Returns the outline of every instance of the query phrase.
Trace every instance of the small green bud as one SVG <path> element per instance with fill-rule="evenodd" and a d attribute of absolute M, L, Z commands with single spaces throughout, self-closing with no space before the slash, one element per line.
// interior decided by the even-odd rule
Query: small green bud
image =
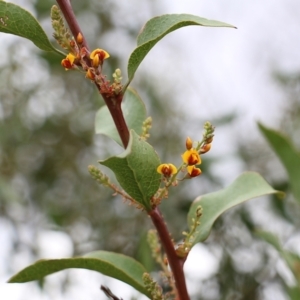
<path fill-rule="evenodd" d="M 52 20 L 59 20 L 61 17 L 59 8 L 55 5 L 53 5 L 51 9 L 51 11 L 50 15 Z"/>
<path fill-rule="evenodd" d="M 95 180 L 101 184 L 108 186 L 110 184 L 109 179 L 106 175 L 102 173 L 99 169 L 92 165 L 91 165 L 87 167 L 90 174 Z"/>
<path fill-rule="evenodd" d="M 156 300 L 165 300 L 162 289 L 153 279 L 150 275 L 149 273 L 144 273 L 143 276 L 143 281 L 146 288 L 151 294 L 151 299 Z"/>
<path fill-rule="evenodd" d="M 120 69 L 118 69 L 120 68 L 116 69 L 112 76 L 113 76 L 114 80 L 114 83 L 119 84 L 121 83 L 122 79 L 122 74 Z"/>

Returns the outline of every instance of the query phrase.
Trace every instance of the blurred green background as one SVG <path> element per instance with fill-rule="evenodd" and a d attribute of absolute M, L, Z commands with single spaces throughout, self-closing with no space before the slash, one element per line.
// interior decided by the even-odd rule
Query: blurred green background
<path fill-rule="evenodd" d="M 94 119 L 96 111 L 104 104 L 94 87 L 78 72 L 64 71 L 60 64 L 61 58 L 55 55 L 41 52 L 29 41 L 0 34 L 0 39 L 2 47 L 0 62 L 0 229 L 7 232 L 2 252 L 3 268 L 1 276 L 5 279 L 25 265 L 43 257 L 38 237 L 46 231 L 62 232 L 69 238 L 72 244 L 70 255 L 79 255 L 98 249 L 120 252 L 134 257 L 139 260 L 152 272 L 158 269 L 151 259 L 145 236 L 151 224 L 146 215 L 123 203 L 120 197 L 111 195 L 111 191 L 98 185 L 88 174 L 87 166 L 114 154 L 120 153 L 122 149 L 107 137 L 94 135 Z M 138 91 L 146 103 L 148 115 L 154 118 L 150 141 L 163 161 L 178 164 L 183 151 L 187 134 L 196 140 L 201 138 L 202 126 L 207 119 L 216 126 L 216 142 L 211 151 L 203 157 L 202 176 L 190 182 L 186 182 L 171 192 L 169 199 L 163 202 L 162 209 L 174 240 L 182 239 L 181 231 L 186 230 L 186 217 L 190 204 L 196 196 L 220 189 L 240 172 L 246 170 L 258 171 L 276 188 L 287 192 L 285 201 L 277 199 L 260 199 L 233 209 L 217 221 L 210 237 L 201 247 L 215 257 L 217 268 L 197 283 L 192 293 L 193 299 L 275 299 L 292 299 L 288 286 L 293 284 L 288 268 L 277 264 L 283 263 L 274 249 L 256 237 L 253 231 L 257 227 L 276 232 L 285 244 L 295 252 L 300 251 L 295 245 L 299 243 L 300 209 L 289 192 L 289 184 L 283 168 L 264 140 L 256 133 L 248 132 L 243 126 L 243 113 L 224 100 L 224 109 L 216 108 L 215 113 L 206 115 L 199 106 L 189 113 L 185 108 L 185 101 L 199 101 L 210 96 L 203 93 L 203 86 L 197 91 L 191 86 L 205 74 L 192 68 L 202 69 L 201 62 L 189 61 L 189 55 L 176 55 L 177 46 L 170 40 L 173 56 L 168 55 L 169 50 L 154 58 L 158 61 L 172 60 L 173 68 L 155 75 L 150 59 L 145 61 L 132 84 Z M 99 1 L 71 1 L 91 48 L 102 47 L 112 55 L 105 63 L 104 73 L 111 74 L 119 66 L 126 75 L 126 61 L 135 44 L 135 39 L 140 29 L 147 19 L 164 12 L 163 8 L 168 6 L 168 0 L 163 5 L 157 1 L 134 1 L 127 3 L 105 0 Z M 283 96 L 273 125 L 290 135 L 295 143 L 300 147 L 300 73 L 270 68 L 267 75 Z M 24 2 L 42 24 L 48 35 L 52 34 L 48 12 L 55 1 L 38 0 Z M 73 283 L 66 274 L 56 287 L 68 299 L 68 291 Z M 172 72 L 182 73 L 182 80 L 173 82 Z M 223 20 L 220 12 L 219 20 L 235 24 L 226 16 Z M 211 84 L 216 90 L 220 84 L 216 78 Z M 213 108 L 219 104 L 210 104 L 203 111 Z M 49 293 L 46 280 L 43 293 Z M 183 95 L 187 95 L 187 99 L 179 99 Z"/>

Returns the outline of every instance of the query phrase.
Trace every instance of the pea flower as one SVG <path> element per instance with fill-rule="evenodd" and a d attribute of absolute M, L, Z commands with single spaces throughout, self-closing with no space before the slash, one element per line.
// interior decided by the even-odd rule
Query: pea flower
<path fill-rule="evenodd" d="M 200 168 L 198 168 L 193 165 L 194 166 L 188 166 L 187 169 L 188 173 L 190 177 L 195 177 L 201 175 L 202 172 Z"/>
<path fill-rule="evenodd" d="M 73 68 L 75 59 L 76 57 L 71 53 L 69 53 L 66 57 L 66 58 L 61 61 L 61 64 L 66 70 L 71 69 Z"/>
<path fill-rule="evenodd" d="M 173 175 L 177 173 L 177 168 L 172 164 L 162 164 L 157 167 L 157 172 L 165 176 L 166 177 L 171 177 L 169 176 Z"/>
<path fill-rule="evenodd" d="M 93 67 L 97 68 L 100 65 L 102 65 L 104 60 L 110 57 L 109 53 L 102 49 L 98 49 L 100 48 L 93 50 L 90 55 L 90 60 L 91 58 Z"/>
<path fill-rule="evenodd" d="M 201 164 L 201 159 L 199 154 L 198 151 L 192 148 L 188 150 L 187 150 L 182 154 L 182 158 L 183 162 L 189 166 L 191 166 Z"/>

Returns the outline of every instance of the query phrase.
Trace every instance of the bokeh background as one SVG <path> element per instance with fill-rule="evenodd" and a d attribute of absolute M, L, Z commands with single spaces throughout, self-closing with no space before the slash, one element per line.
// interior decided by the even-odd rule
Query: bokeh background
<path fill-rule="evenodd" d="M 260 172 L 271 185 L 287 193 L 286 199 L 266 198 L 255 199 L 228 212 L 217 221 L 208 240 L 194 248 L 186 265 L 188 286 L 193 299 L 213 300 L 218 299 L 264 299 L 271 300 L 292 299 L 288 288 L 296 283 L 293 275 L 275 250 L 257 237 L 253 231 L 258 228 L 270 231 L 279 236 L 285 248 L 300 254 L 300 209 L 291 195 L 285 171 L 258 131 L 257 121 L 286 133 L 300 147 L 300 38 L 300 2 L 296 0 L 261 1 L 207 0 L 172 1 L 168 0 L 153 1 L 73 0 L 72 4 L 91 48 L 101 47 L 111 53 L 111 58 L 105 62 L 104 72 L 110 76 L 117 67 L 121 68 L 125 78 L 127 60 L 135 45 L 136 36 L 143 25 L 149 18 L 166 13 L 189 13 L 230 23 L 237 26 L 238 30 L 222 28 L 185 27 L 165 37 L 150 53 L 139 68 L 132 85 L 145 101 L 148 113 L 153 119 L 150 143 L 154 146 L 162 160 L 179 164 L 187 135 L 196 140 L 201 139 L 203 123 L 208 120 L 217 126 L 212 150 L 203 157 L 202 176 L 184 184 L 172 192 L 169 199 L 162 204 L 162 210 L 175 241 L 182 238 L 181 232 L 187 229 L 186 216 L 191 202 L 199 195 L 218 190 L 229 184 L 242 172 L 248 170 Z M 152 224 L 144 214 L 123 203 L 121 198 L 113 196 L 110 191 L 98 185 L 88 174 L 87 166 L 111 155 L 120 153 L 122 149 L 108 138 L 94 134 L 94 117 L 103 102 L 91 83 L 78 72 L 66 72 L 60 65 L 61 57 L 40 51 L 28 40 L 0 33 L 0 270 L 0 299 L 16 300 L 39 299 L 107 299 L 99 289 L 100 283 L 109 286 L 116 295 L 124 299 L 143 298 L 130 287 L 90 271 L 72 270 L 52 275 L 41 283 L 11 284 L 4 283 L 16 272 L 38 259 L 68 257 L 100 249 L 118 252 L 133 256 L 155 274 L 159 268 L 152 260 L 146 241 L 146 233 Z M 25 7 L 40 21 L 48 36 L 52 36 L 50 9 L 55 0 L 20 0 L 11 2 Z"/>

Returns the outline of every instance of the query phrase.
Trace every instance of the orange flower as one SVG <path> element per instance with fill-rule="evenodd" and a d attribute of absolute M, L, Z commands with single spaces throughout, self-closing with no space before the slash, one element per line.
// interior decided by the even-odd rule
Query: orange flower
<path fill-rule="evenodd" d="M 75 59 L 76 57 L 71 53 L 69 53 L 66 57 L 66 58 L 62 60 L 61 64 L 66 70 L 71 69 L 73 68 Z"/>
<path fill-rule="evenodd" d="M 194 177 L 198 176 L 202 173 L 201 169 L 194 166 L 188 166 L 187 168 L 188 174 L 189 172 L 190 177 Z"/>
<path fill-rule="evenodd" d="M 157 167 L 157 172 L 165 176 L 166 177 L 171 177 L 169 176 L 173 175 L 177 173 L 177 168 L 172 164 L 162 164 Z"/>
<path fill-rule="evenodd" d="M 185 151 L 182 155 L 182 159 L 184 163 L 190 166 L 201 164 L 201 159 L 199 154 L 197 150 L 193 149 L 192 149 Z"/>
<path fill-rule="evenodd" d="M 90 55 L 90 59 L 92 59 L 92 63 L 93 67 L 99 67 L 97 66 L 102 65 L 104 60 L 110 57 L 109 53 L 102 49 L 96 49 L 92 51 Z"/>

